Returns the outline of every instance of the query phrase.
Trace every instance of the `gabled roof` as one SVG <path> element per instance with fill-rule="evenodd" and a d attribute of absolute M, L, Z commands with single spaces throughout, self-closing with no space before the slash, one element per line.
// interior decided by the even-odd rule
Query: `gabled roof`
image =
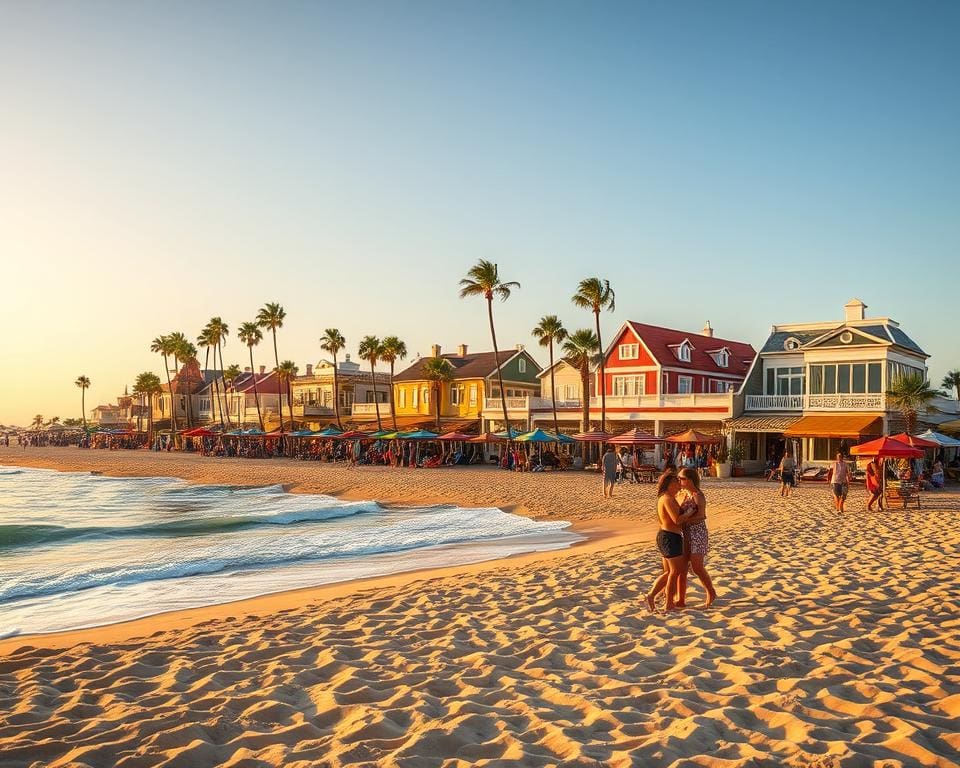
<path fill-rule="evenodd" d="M 762 353 L 774 353 L 788 351 L 783 347 L 786 340 L 792 337 L 800 343 L 800 347 L 791 351 L 796 351 L 831 337 L 844 330 L 848 330 L 855 334 L 867 335 L 878 340 L 902 347 L 925 357 L 929 356 L 912 339 L 895 324 L 891 322 L 879 322 L 866 325 L 857 322 L 851 323 L 839 322 L 831 328 L 789 330 L 789 326 L 777 327 L 769 336 L 760 351 Z"/>
<path fill-rule="evenodd" d="M 264 374 L 255 373 L 256 379 L 257 391 L 262 394 L 276 394 L 280 392 L 280 381 L 272 371 Z M 242 393 L 253 392 L 254 375 L 249 372 L 244 372 L 234 380 L 231 390 L 237 393 Z"/>
<path fill-rule="evenodd" d="M 756 354 L 754 348 L 748 343 L 725 339 L 714 336 L 708 336 L 631 321 L 626 324 L 639 337 L 657 362 L 664 366 L 706 371 L 720 374 L 740 376 L 745 375 Z M 728 365 L 722 368 L 706 350 L 716 351 L 724 347 L 730 350 Z M 691 346 L 690 361 L 679 360 L 672 349 L 681 345 L 686 340 Z"/>
<path fill-rule="evenodd" d="M 561 357 L 555 360 L 553 366 L 545 366 L 537 375 L 538 378 L 542 378 L 548 375 L 552 369 L 557 369 L 562 364 L 566 364 L 574 370 L 579 370 L 566 358 Z M 595 369 L 597 365 L 592 365 L 590 369 Z"/>
<path fill-rule="evenodd" d="M 473 353 L 462 356 L 455 354 L 442 354 L 442 358 L 450 363 L 454 370 L 454 380 L 475 379 L 482 379 L 495 373 L 498 367 L 497 358 L 493 352 Z M 424 381 L 422 370 L 423 363 L 432 358 L 424 357 L 414 361 L 409 367 L 395 376 L 393 381 Z M 503 365 L 520 353 L 516 350 L 499 351 L 499 366 Z"/>

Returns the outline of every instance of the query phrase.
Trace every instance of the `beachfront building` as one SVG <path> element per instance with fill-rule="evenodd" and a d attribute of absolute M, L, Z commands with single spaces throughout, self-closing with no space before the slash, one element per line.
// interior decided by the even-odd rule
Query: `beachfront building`
<path fill-rule="evenodd" d="M 337 362 L 337 375 L 339 410 L 341 421 L 346 424 L 351 422 L 355 415 L 365 421 L 369 414 L 375 419 L 374 403 L 379 402 L 381 418 L 390 417 L 389 396 L 389 374 L 379 371 L 375 372 L 376 390 L 375 394 L 369 370 L 364 370 L 346 354 L 345 359 Z M 315 365 L 307 364 L 303 375 L 296 377 L 291 383 L 294 419 L 308 428 L 316 430 L 335 422 L 334 397 L 334 367 L 332 361 L 321 360 Z"/>
<path fill-rule="evenodd" d="M 755 356 L 755 350 L 749 343 L 717 338 L 709 324 L 698 334 L 628 320 L 621 326 L 604 352 L 605 379 L 601 384 L 599 366 L 594 370 L 590 381 L 589 417 L 591 428 L 600 428 L 602 406 L 599 387 L 604 385 L 606 394 L 606 430 L 613 433 L 638 428 L 656 435 L 666 436 L 694 428 L 706 433 L 719 433 L 724 420 L 733 416 L 733 392 L 740 387 Z M 557 413 L 561 431 L 579 431 L 582 412 L 580 374 L 564 360 L 555 365 Z M 543 386 L 539 397 L 510 403 L 510 417 L 534 427 L 551 428 L 553 420 L 548 370 L 540 376 Z"/>
<path fill-rule="evenodd" d="M 146 430 L 149 420 L 149 410 L 144 397 L 129 394 L 129 390 L 125 388 L 124 394 L 118 397 L 119 424 L 134 430 L 141 431 Z"/>
<path fill-rule="evenodd" d="M 737 416 L 728 422 L 731 444 L 739 443 L 744 449 L 746 471 L 762 469 L 766 461 L 778 461 L 787 447 L 805 464 L 828 464 L 838 452 L 866 439 L 901 431 L 905 427 L 900 414 L 888 408 L 885 393 L 895 378 L 912 372 L 926 376 L 927 354 L 889 317 L 866 318 L 866 304 L 854 298 L 844 306 L 844 320 L 774 325 L 737 397 Z"/>
<path fill-rule="evenodd" d="M 121 419 L 121 410 L 119 406 L 111 404 L 102 404 L 91 409 L 88 425 L 98 427 L 109 427 L 113 428 L 125 424 Z"/>
<path fill-rule="evenodd" d="M 178 428 L 183 429 L 190 425 L 195 426 L 219 420 L 219 411 L 214 418 L 212 402 L 212 382 L 221 375 L 217 370 L 201 369 L 198 361 L 192 360 L 184 363 L 172 378 L 169 385 L 162 378 L 160 393 L 153 398 L 153 416 L 155 429 L 162 430 L 171 428 L 174 409 Z"/>
<path fill-rule="evenodd" d="M 257 402 L 258 398 L 266 432 L 278 429 L 282 418 L 286 418 L 287 398 L 285 384 L 281 382 L 273 371 L 267 371 L 266 366 L 260 365 L 258 373 L 253 373 L 249 366 L 227 387 L 225 398 L 232 425 L 244 429 L 259 428 Z M 281 405 L 284 409 L 281 416 Z"/>
<path fill-rule="evenodd" d="M 508 401 L 525 399 L 539 394 L 541 386 L 538 377 L 542 367 L 520 344 L 515 349 L 499 351 L 499 357 L 492 352 L 469 353 L 466 344 L 460 344 L 456 353 L 443 354 L 440 345 L 433 345 L 430 357 L 441 357 L 451 364 L 453 379 L 440 385 L 440 410 L 441 428 L 445 431 L 475 427 L 483 431 L 502 429 L 502 406 L 497 372 L 499 368 Z M 423 375 L 423 364 L 428 358 L 421 357 L 395 376 L 394 399 L 397 410 L 398 425 L 436 425 L 436 385 Z"/>

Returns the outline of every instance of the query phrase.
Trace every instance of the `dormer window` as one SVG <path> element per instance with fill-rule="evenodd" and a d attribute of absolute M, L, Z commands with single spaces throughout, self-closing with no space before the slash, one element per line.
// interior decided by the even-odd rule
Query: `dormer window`
<path fill-rule="evenodd" d="M 729 356 L 726 350 L 722 350 L 716 354 L 715 359 L 716 362 L 719 367 L 728 367 L 729 360 Z"/>
<path fill-rule="evenodd" d="M 800 341 L 794 337 L 788 337 L 784 342 L 783 346 L 786 351 L 793 351 L 797 349 L 801 346 Z"/>
<path fill-rule="evenodd" d="M 677 348 L 677 356 L 679 360 L 686 362 L 690 362 L 691 358 L 691 349 L 690 345 L 684 342 Z"/>
<path fill-rule="evenodd" d="M 521 375 L 526 373 L 526 359 L 522 357 L 518 361 L 518 371 Z"/>

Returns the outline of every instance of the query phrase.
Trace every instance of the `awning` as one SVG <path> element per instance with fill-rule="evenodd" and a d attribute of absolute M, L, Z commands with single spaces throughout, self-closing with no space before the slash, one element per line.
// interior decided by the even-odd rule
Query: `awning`
<path fill-rule="evenodd" d="M 939 426 L 941 430 L 946 430 L 952 432 L 960 432 L 960 418 L 955 420 L 941 423 Z"/>
<path fill-rule="evenodd" d="M 729 429 L 740 432 L 783 433 L 802 418 L 798 416 L 742 416 L 727 421 L 726 425 Z"/>
<path fill-rule="evenodd" d="M 796 437 L 844 438 L 859 438 L 866 435 L 880 435 L 882 431 L 882 417 L 875 413 L 830 413 L 804 416 L 783 432 L 785 436 Z"/>

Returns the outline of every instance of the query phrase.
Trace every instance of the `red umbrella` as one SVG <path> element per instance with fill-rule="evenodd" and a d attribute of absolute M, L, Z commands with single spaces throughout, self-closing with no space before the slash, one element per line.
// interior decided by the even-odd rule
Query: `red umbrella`
<path fill-rule="evenodd" d="M 495 433 L 487 432 L 476 436 L 469 437 L 468 442 L 475 443 L 484 443 L 507 442 L 506 436 L 499 436 Z"/>
<path fill-rule="evenodd" d="M 710 435 L 691 429 L 680 434 L 671 436 L 666 438 L 667 442 L 683 444 L 695 444 L 716 443 L 721 441 L 721 436 Z"/>
<path fill-rule="evenodd" d="M 881 458 L 915 458 L 923 456 L 923 451 L 891 437 L 882 437 L 850 448 L 851 455 L 864 456 L 875 456 Z"/>
<path fill-rule="evenodd" d="M 450 441 L 465 441 L 470 440 L 476 436 L 468 434 L 462 432 L 452 431 L 438 437 L 437 440 Z"/>
<path fill-rule="evenodd" d="M 902 442 L 916 448 L 935 448 L 940 447 L 938 443 L 918 437 L 912 436 L 906 433 L 903 433 L 892 436 L 892 439 Z"/>
<path fill-rule="evenodd" d="M 368 433 L 356 430 L 351 430 L 353 431 L 348 431 L 335 436 L 334 435 L 334 439 L 365 439 L 371 437 Z"/>
<path fill-rule="evenodd" d="M 634 429 L 609 439 L 610 443 L 619 445 L 623 444 L 627 445 L 662 442 L 664 439 L 651 434 L 639 429 Z"/>

